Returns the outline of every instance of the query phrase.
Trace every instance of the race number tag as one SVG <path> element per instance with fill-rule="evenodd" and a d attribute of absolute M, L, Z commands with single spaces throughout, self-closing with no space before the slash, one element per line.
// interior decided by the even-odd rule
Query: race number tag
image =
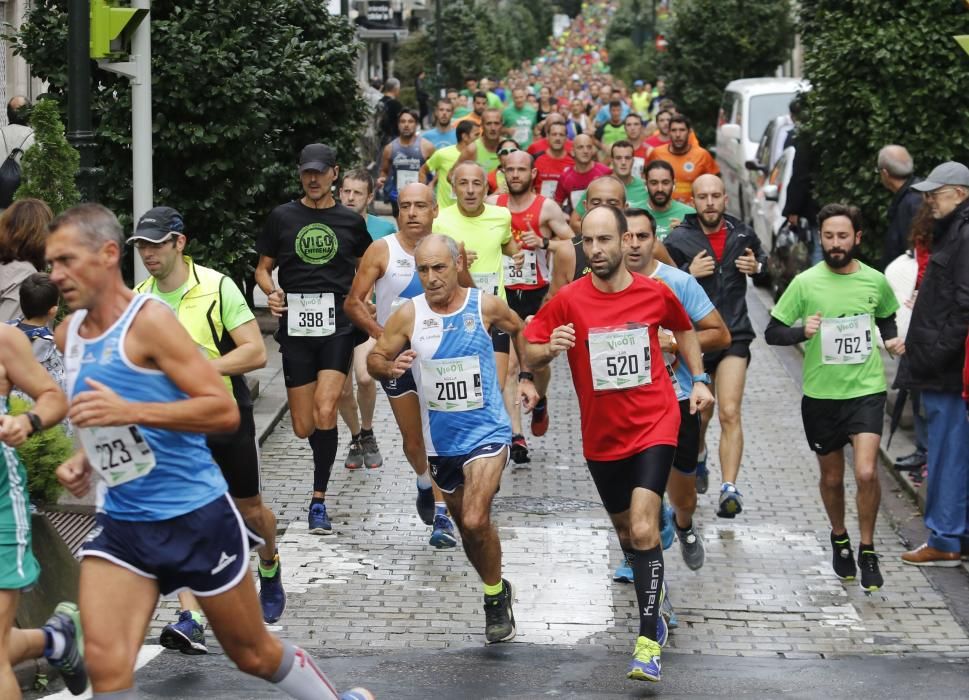
<path fill-rule="evenodd" d="M 506 286 L 525 285 L 533 285 L 537 284 L 537 271 L 536 252 L 533 250 L 521 250 L 524 255 L 524 260 L 521 268 L 516 270 L 514 259 L 508 256 L 503 256 L 504 268 L 504 282 Z"/>
<path fill-rule="evenodd" d="M 521 144 L 525 144 L 529 140 L 531 129 L 529 126 L 520 126 L 515 128 L 513 137 L 515 141 Z"/>
<path fill-rule="evenodd" d="M 421 380 L 423 394 L 428 406 L 429 410 L 447 412 L 461 412 L 483 408 L 484 404 L 479 357 L 474 355 L 449 359 L 426 359 L 421 361 Z"/>
<path fill-rule="evenodd" d="M 548 199 L 554 199 L 555 194 L 558 184 L 557 180 L 543 180 L 541 187 L 541 195 Z"/>
<path fill-rule="evenodd" d="M 136 425 L 106 427 L 78 428 L 78 434 L 86 456 L 95 471 L 109 487 L 114 487 L 141 477 L 149 473 L 156 465 L 154 453 Z"/>
<path fill-rule="evenodd" d="M 494 295 L 498 295 L 498 274 L 493 272 L 488 273 L 471 273 L 472 278 L 477 288 L 482 291 L 490 293 Z"/>
<path fill-rule="evenodd" d="M 593 328 L 589 330 L 588 342 L 594 390 L 598 391 L 633 388 L 651 383 L 651 364 L 648 326 L 644 325 L 640 327 L 628 328 Z"/>
<path fill-rule="evenodd" d="M 397 190 L 399 191 L 408 185 L 411 184 L 417 183 L 419 179 L 419 172 L 411 170 L 397 170 Z"/>
<path fill-rule="evenodd" d="M 334 293 L 310 294 L 287 294 L 288 318 L 288 335 L 292 337 L 319 337 L 331 335 L 336 331 Z"/>
<path fill-rule="evenodd" d="M 634 157 L 633 162 L 631 173 L 633 178 L 641 178 L 643 171 L 645 163 L 645 159 L 641 157 Z"/>
<path fill-rule="evenodd" d="M 587 190 L 577 190 L 570 193 L 570 199 L 573 211 L 576 208 L 579 202 L 585 194 Z"/>
<path fill-rule="evenodd" d="M 861 314 L 852 317 L 836 318 L 823 318 L 820 327 L 822 359 L 823 363 L 831 365 L 846 364 L 863 364 L 871 353 L 872 345 L 871 318 L 869 314 Z"/>

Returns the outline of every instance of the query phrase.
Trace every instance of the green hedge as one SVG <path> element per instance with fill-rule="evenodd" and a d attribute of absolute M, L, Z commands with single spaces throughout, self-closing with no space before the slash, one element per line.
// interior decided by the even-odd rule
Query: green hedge
<path fill-rule="evenodd" d="M 56 469 L 74 453 L 72 440 L 67 436 L 63 426 L 58 425 L 33 436 L 20 446 L 17 450 L 26 468 L 30 500 L 37 504 L 56 503 L 62 489 L 56 477 Z M 9 400 L 10 415 L 18 415 L 27 411 L 31 405 L 26 401 L 12 396 Z"/>

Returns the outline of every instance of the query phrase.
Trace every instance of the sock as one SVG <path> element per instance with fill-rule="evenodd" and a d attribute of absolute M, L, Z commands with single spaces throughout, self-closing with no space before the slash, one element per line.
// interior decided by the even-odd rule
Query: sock
<path fill-rule="evenodd" d="M 352 434 L 351 435 L 351 441 L 355 443 L 358 442 L 362 434 L 362 430 L 360 433 Z"/>
<path fill-rule="evenodd" d="M 49 626 L 45 625 L 42 629 L 45 636 L 44 655 L 47 659 L 55 661 L 60 659 L 65 650 L 66 644 L 66 640 L 63 634 Z"/>
<path fill-rule="evenodd" d="M 447 515 L 447 507 L 445 502 L 435 502 L 435 515 Z"/>
<path fill-rule="evenodd" d="M 92 698 L 94 700 L 138 700 L 138 694 L 135 688 L 133 687 L 125 690 L 102 693 L 93 693 Z"/>
<path fill-rule="evenodd" d="M 316 665 L 308 653 L 284 640 L 280 640 L 283 647 L 283 656 L 279 668 L 269 680 L 289 696 L 298 700 L 339 700 L 339 694 L 326 676 Z"/>
<path fill-rule="evenodd" d="M 279 563 L 278 554 L 271 560 L 264 560 L 260 558 L 258 568 L 260 575 L 266 578 L 271 578 L 275 576 L 279 568 Z"/>
<path fill-rule="evenodd" d="M 692 528 L 692 518 L 686 527 L 681 528 L 677 523 L 674 514 L 674 525 L 679 532 L 686 532 Z"/>
<path fill-rule="evenodd" d="M 202 621 L 202 616 L 200 612 L 195 610 L 191 610 L 190 612 L 193 620 L 198 624 L 201 625 L 203 620 Z"/>
<path fill-rule="evenodd" d="M 537 410 L 539 411 L 544 410 L 547 404 L 546 397 L 541 397 L 533 409 L 533 411 Z"/>
<path fill-rule="evenodd" d="M 314 491 L 326 492 L 332 468 L 338 448 L 338 432 L 336 427 L 328 430 L 315 430 L 308 439 L 313 452 L 314 468 Z"/>
<path fill-rule="evenodd" d="M 432 480 L 430 476 L 430 471 L 428 468 L 424 473 L 417 476 L 417 484 L 418 488 L 422 490 L 426 490 L 432 488 Z"/>
<path fill-rule="evenodd" d="M 373 435 L 373 431 L 372 428 L 368 429 L 364 428 L 362 428 L 360 433 L 358 437 L 368 436 L 368 437 Z"/>
<path fill-rule="evenodd" d="M 317 504 L 324 504 L 325 506 L 325 498 L 321 497 L 312 497 L 311 500 L 311 506 Z"/>
<path fill-rule="evenodd" d="M 483 583 L 483 587 L 485 595 L 492 596 L 497 595 L 501 593 L 503 589 L 503 581 L 499 580 L 498 584 L 491 585 Z"/>
<path fill-rule="evenodd" d="M 664 569 L 663 556 L 661 544 L 649 550 L 629 550 L 630 564 L 634 574 L 634 583 L 640 615 L 640 626 L 639 635 L 657 642 L 657 628 Z"/>
<path fill-rule="evenodd" d="M 874 548 L 873 544 L 860 543 L 859 548 L 859 552 L 869 551 L 874 552 Z"/>

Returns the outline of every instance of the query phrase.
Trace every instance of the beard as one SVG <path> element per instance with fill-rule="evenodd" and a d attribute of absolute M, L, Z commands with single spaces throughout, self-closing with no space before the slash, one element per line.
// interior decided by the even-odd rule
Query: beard
<path fill-rule="evenodd" d="M 506 180 L 509 193 L 516 196 L 523 194 L 532 189 L 532 180 L 530 179 L 526 182 L 514 183 Z"/>
<path fill-rule="evenodd" d="M 651 202 L 657 207 L 663 207 L 670 202 L 671 194 L 661 191 L 651 192 L 648 195 Z"/>
<path fill-rule="evenodd" d="M 845 251 L 839 248 L 830 250 L 822 249 L 823 259 L 828 266 L 835 269 L 841 269 L 848 266 L 853 260 L 855 256 L 855 245 Z M 833 256 L 838 253 L 842 253 L 840 257 L 836 258 Z"/>
<path fill-rule="evenodd" d="M 714 214 L 703 213 L 698 211 L 697 216 L 701 224 L 708 229 L 719 229 L 723 221 L 724 213 L 721 211 Z"/>
<path fill-rule="evenodd" d="M 592 272 L 599 278 L 604 280 L 608 280 L 612 278 L 623 262 L 623 258 L 621 254 L 614 258 L 607 258 L 603 263 L 604 267 L 597 268 L 590 259 L 589 266 Z"/>

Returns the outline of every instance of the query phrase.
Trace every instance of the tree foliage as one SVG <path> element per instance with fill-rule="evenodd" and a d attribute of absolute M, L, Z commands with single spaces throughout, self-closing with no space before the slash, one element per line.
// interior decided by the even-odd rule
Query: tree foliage
<path fill-rule="evenodd" d="M 44 504 L 56 503 L 62 489 L 56 476 L 56 469 L 74 453 L 73 443 L 66 433 L 62 425 L 57 425 L 32 436 L 17 449 L 27 474 L 27 483 L 30 500 L 35 503 Z M 31 403 L 12 395 L 9 400 L 9 415 L 19 415 L 29 410 Z"/>
<path fill-rule="evenodd" d="M 892 196 L 880 186 L 875 170 L 878 149 L 889 143 L 903 144 L 915 158 L 916 172 L 925 175 L 934 166 L 949 159 L 969 163 L 969 134 L 965 129 L 965 116 L 969 109 L 969 58 L 952 39 L 952 35 L 969 34 L 969 16 L 962 3 L 950 0 L 892 3 L 868 0 L 847 3 L 836 0 L 801 0 L 800 23 L 805 52 L 804 69 L 813 86 L 806 99 L 807 116 L 804 128 L 814 144 L 816 194 L 819 202 L 848 201 L 861 207 L 866 224 L 863 243 L 868 259 L 880 259 L 885 222 L 885 212 Z"/>
<path fill-rule="evenodd" d="M 34 145 L 24 153 L 22 161 L 22 182 L 15 195 L 15 199 L 36 198 L 45 201 L 56 215 L 77 203 L 80 197 L 75 181 L 80 157 L 77 151 L 67 141 L 56 101 L 44 99 L 32 108 L 29 121 L 35 137 Z"/>
<path fill-rule="evenodd" d="M 689 115 L 701 142 L 712 143 L 720 101 L 725 87 L 733 79 L 774 75 L 776 67 L 788 59 L 794 38 L 793 19 L 789 0 L 679 0 L 673 7 L 673 18 L 667 38 L 669 45 L 661 63 L 662 71 L 667 79 L 668 90 L 682 112 Z"/>
<path fill-rule="evenodd" d="M 356 162 L 356 138 L 367 117 L 354 74 L 358 46 L 354 30 L 345 19 L 328 15 L 325 4 L 314 0 L 228 0 L 216 4 L 208 0 L 155 0 L 151 13 L 155 203 L 176 207 L 186 217 L 191 252 L 202 261 L 241 279 L 253 263 L 252 239 L 270 209 L 300 193 L 295 164 L 298 151 L 304 144 L 320 140 L 336 147 L 344 163 Z M 106 170 L 100 186 L 101 200 L 130 223 L 132 168 L 130 151 L 131 107 L 129 79 L 97 70 L 92 87 L 92 106 L 98 143 L 98 164 Z M 66 91 L 67 23 L 66 0 L 35 0 L 15 43 L 15 50 L 32 65 L 35 75 L 50 82 L 50 93 L 63 102 Z"/>

